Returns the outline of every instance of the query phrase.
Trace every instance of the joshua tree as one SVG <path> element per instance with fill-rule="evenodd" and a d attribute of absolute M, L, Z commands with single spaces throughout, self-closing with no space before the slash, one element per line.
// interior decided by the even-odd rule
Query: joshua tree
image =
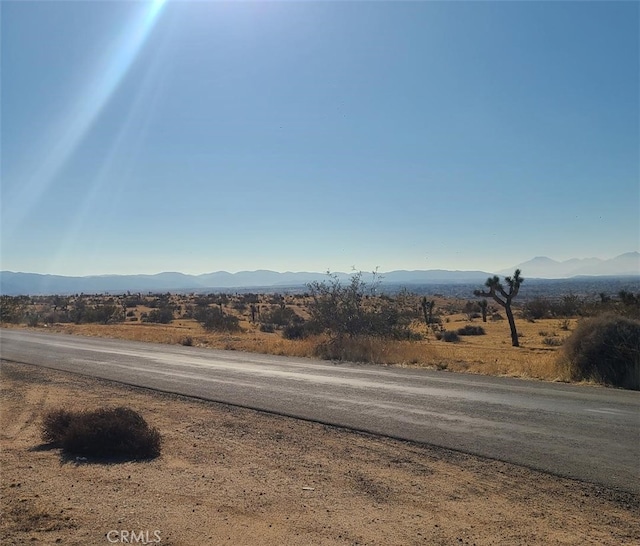
<path fill-rule="evenodd" d="M 435 300 L 427 301 L 426 296 L 422 298 L 421 305 L 427 327 L 433 323 L 433 312 L 435 304 Z"/>
<path fill-rule="evenodd" d="M 479 303 L 480 308 L 482 313 L 482 318 L 483 322 L 487 322 L 487 313 L 488 303 L 486 299 L 482 299 Z"/>
<path fill-rule="evenodd" d="M 512 346 L 519 347 L 518 335 L 515 324 L 513 313 L 511 307 L 512 300 L 517 296 L 520 287 L 524 280 L 520 275 L 521 271 L 516 269 L 513 277 L 505 277 L 505 282 L 508 287 L 508 291 L 506 291 L 498 276 L 494 276 L 487 279 L 485 286 L 490 289 L 487 292 L 478 290 L 474 291 L 474 295 L 481 297 L 491 297 L 505 309 L 511 331 Z"/>

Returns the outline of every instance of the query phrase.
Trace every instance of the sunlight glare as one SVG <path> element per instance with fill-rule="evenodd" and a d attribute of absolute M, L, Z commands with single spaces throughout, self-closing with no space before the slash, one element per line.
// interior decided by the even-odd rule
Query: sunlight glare
<path fill-rule="evenodd" d="M 123 33 L 120 43 L 116 44 L 114 53 L 109 55 L 99 63 L 96 71 L 89 79 L 80 96 L 69 97 L 69 107 L 58 122 L 58 131 L 53 131 L 53 136 L 47 144 L 41 163 L 34 173 L 26 179 L 12 201 L 14 205 L 5 209 L 3 222 L 6 235 L 10 236 L 13 231 L 19 229 L 21 224 L 44 197 L 45 193 L 53 183 L 57 174 L 72 156 L 84 139 L 110 99 L 119 86 L 140 52 L 162 12 L 167 0 L 153 0 L 136 13 L 129 25 Z"/>

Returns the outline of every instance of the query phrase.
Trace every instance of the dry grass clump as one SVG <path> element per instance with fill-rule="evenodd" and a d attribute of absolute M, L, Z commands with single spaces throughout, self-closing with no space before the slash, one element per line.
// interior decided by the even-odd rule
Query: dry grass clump
<path fill-rule="evenodd" d="M 471 343 L 466 339 L 458 343 L 438 343 L 438 350 L 439 360 L 435 363 L 438 368 L 445 368 L 452 371 L 497 376 L 502 376 L 528 378 L 552 381 L 570 381 L 565 368 L 557 362 L 557 348 L 514 347 L 507 345 L 500 345 L 488 346 L 478 343 Z M 483 339 L 484 336 L 470 338 L 474 341 Z"/>
<path fill-rule="evenodd" d="M 377 337 L 365 336 L 358 336 L 329 339 L 325 339 L 315 344 L 313 355 L 322 359 L 383 364 L 389 365 L 416 364 L 429 365 L 433 363 L 436 354 L 429 344 L 419 342 L 391 340 Z"/>
<path fill-rule="evenodd" d="M 92 411 L 72 412 L 62 409 L 53 410 L 46 414 L 42 423 L 41 436 L 44 441 L 60 447 L 68 454 L 105 458 L 148 459 L 159 456 L 161 448 L 161 437 L 158 430 L 149 426 L 139 413 L 127 407 L 117 407 L 115 408 L 103 408 Z"/>
<path fill-rule="evenodd" d="M 322 336 L 315 336 L 299 340 L 289 340 L 282 337 L 275 333 L 265 333 L 258 331 L 246 334 L 241 340 L 234 342 L 234 349 L 243 351 L 274 355 L 311 358 L 315 356 L 315 348 L 322 338 Z M 213 341 L 209 346 L 217 348 L 218 344 Z"/>

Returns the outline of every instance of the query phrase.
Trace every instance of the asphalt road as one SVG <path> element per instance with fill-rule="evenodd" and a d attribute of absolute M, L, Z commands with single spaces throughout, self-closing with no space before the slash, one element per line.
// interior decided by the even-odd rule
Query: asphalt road
<path fill-rule="evenodd" d="M 191 396 L 238 405 L 463 451 L 640 494 L 640 393 L 614 389 L 418 370 L 329 362 L 237 352 L 1 329 L 0 334 L 0 355 L 3 359 L 48 367 Z"/>

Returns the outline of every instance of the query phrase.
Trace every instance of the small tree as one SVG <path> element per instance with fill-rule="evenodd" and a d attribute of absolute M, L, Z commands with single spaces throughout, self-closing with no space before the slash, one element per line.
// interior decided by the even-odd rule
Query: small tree
<path fill-rule="evenodd" d="M 521 271 L 516 269 L 513 277 L 505 277 L 505 282 L 508 288 L 508 292 L 505 288 L 497 275 L 487 279 L 485 286 L 490 290 L 486 291 L 474 290 L 474 295 L 481 297 L 491 297 L 504 308 L 508 319 L 511 332 L 512 346 L 519 347 L 518 333 L 515 324 L 511 303 L 518 293 L 521 285 L 525 280 L 520 276 Z"/>

